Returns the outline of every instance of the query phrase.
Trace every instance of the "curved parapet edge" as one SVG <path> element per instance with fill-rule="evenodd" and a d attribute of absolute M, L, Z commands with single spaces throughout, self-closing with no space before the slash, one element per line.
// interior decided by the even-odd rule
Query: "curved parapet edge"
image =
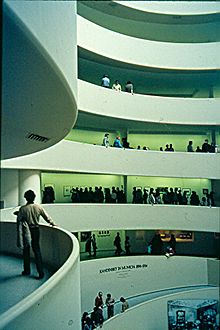
<path fill-rule="evenodd" d="M 61 267 L 44 283 L 39 288 L 1 315 L 0 325 L 0 329 L 30 329 L 30 323 L 36 329 L 42 328 L 47 329 L 69 329 L 70 325 L 77 329 L 80 327 L 80 307 L 76 304 L 72 307 L 72 301 L 76 299 L 80 301 L 79 267 L 79 247 L 77 239 L 65 230 L 58 228 L 48 228 L 48 226 L 42 226 L 42 232 L 44 229 L 56 230 L 58 237 L 61 232 L 65 235 L 69 242 L 68 245 L 73 247 L 68 257 Z M 1 226 L 14 226 L 15 231 L 16 224 L 11 222 L 1 222 Z M 55 248 L 54 254 L 60 249 L 58 254 L 62 255 L 62 247 L 58 244 Z M 57 241 L 61 244 L 64 238 L 60 237 Z M 61 300 L 65 301 L 65 304 L 61 304 Z M 42 249 L 44 246 L 44 241 L 42 241 Z"/>

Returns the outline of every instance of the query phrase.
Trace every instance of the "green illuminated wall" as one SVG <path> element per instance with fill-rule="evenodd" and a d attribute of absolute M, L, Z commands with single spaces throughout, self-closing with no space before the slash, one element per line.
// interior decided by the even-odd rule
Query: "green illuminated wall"
<path fill-rule="evenodd" d="M 162 146 L 165 150 L 165 145 L 172 143 L 176 151 L 185 151 L 189 140 L 193 140 L 194 151 L 198 145 L 200 148 L 207 137 L 211 143 L 211 134 L 201 135 L 195 135 L 161 134 L 128 134 L 128 141 L 131 147 L 136 148 L 139 144 L 143 149 L 143 146 L 149 147 L 152 150 L 158 150 Z M 102 145 L 102 142 L 105 132 L 97 131 L 91 131 L 76 129 L 72 129 L 70 133 L 69 133 L 65 139 L 77 142 L 82 142 L 92 144 Z M 109 132 L 109 137 L 110 145 L 112 145 L 116 136 L 119 135 L 122 137 L 126 135 L 119 131 L 114 132 Z M 220 141 L 219 134 L 216 134 L 216 138 L 218 138 Z"/>
<path fill-rule="evenodd" d="M 174 150 L 179 151 L 187 151 L 186 150 L 189 140 L 192 140 L 194 149 L 195 150 L 197 146 L 201 147 L 204 142 L 204 140 L 208 138 L 211 143 L 211 136 L 209 135 L 189 135 L 155 134 L 129 134 L 128 138 L 128 142 L 129 141 L 131 146 L 137 148 L 138 145 L 140 145 L 142 149 L 144 145 L 145 146 L 148 147 L 152 150 L 159 150 L 160 147 L 164 147 L 162 148 L 165 149 L 165 145 L 168 144 L 172 143 L 174 148 Z"/>
<path fill-rule="evenodd" d="M 122 176 L 112 175 L 102 175 L 90 174 L 62 173 L 42 173 L 41 179 L 42 185 L 42 191 L 45 185 L 53 185 L 55 192 L 55 203 L 66 203 L 71 202 L 70 196 L 64 196 L 63 190 L 64 186 L 79 187 L 93 187 L 98 186 L 107 187 L 111 188 L 112 186 L 119 187 L 124 184 Z"/>
<path fill-rule="evenodd" d="M 133 189 L 133 187 L 140 187 L 143 189 L 145 188 L 149 190 L 150 187 L 154 188 L 161 187 L 171 187 L 173 188 L 178 187 L 182 189 L 183 188 L 190 188 L 192 192 L 193 190 L 197 192 L 200 198 L 204 195 L 203 194 L 202 190 L 205 189 L 211 190 L 211 180 L 206 179 L 202 179 L 180 178 L 173 178 L 155 177 L 151 177 L 130 176 L 128 179 L 127 185 L 129 194 L 128 195 L 127 201 L 130 202 L 132 201 L 132 195 L 131 193 Z"/>
<path fill-rule="evenodd" d="M 64 186 L 77 187 L 89 187 L 102 186 L 103 188 L 107 187 L 111 188 L 113 186 L 121 188 L 124 184 L 123 176 L 111 175 L 88 174 L 68 173 L 42 173 L 41 181 L 42 183 L 42 191 L 45 185 L 53 185 L 55 190 L 55 203 L 66 203 L 71 202 L 70 196 L 64 196 Z M 196 191 L 201 199 L 203 195 L 202 190 L 205 189 L 211 190 L 211 180 L 205 179 L 172 178 L 156 177 L 151 177 L 129 176 L 127 180 L 127 200 L 129 203 L 132 202 L 132 193 L 133 187 L 149 188 L 166 187 L 172 187 L 189 188 Z"/>
<path fill-rule="evenodd" d="M 66 140 L 68 140 L 78 142 L 82 142 L 92 144 L 102 145 L 103 138 L 105 133 L 109 133 L 109 139 L 110 145 L 112 145 L 117 135 L 123 137 L 122 133 L 120 131 L 110 132 L 107 129 L 106 132 L 100 131 L 92 131 L 76 129 L 72 129 L 68 135 L 67 134 Z"/>

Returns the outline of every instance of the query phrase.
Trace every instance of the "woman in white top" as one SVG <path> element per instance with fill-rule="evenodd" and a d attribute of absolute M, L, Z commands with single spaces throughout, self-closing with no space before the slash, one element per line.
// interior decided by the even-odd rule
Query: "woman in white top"
<path fill-rule="evenodd" d="M 121 91 L 121 85 L 120 85 L 118 80 L 116 80 L 113 85 L 112 88 L 112 89 L 117 91 Z"/>

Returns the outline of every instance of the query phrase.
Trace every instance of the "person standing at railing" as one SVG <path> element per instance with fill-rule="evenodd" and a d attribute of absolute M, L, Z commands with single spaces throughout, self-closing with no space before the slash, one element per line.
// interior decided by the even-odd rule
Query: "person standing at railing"
<path fill-rule="evenodd" d="M 55 225 L 51 218 L 39 204 L 33 204 L 36 196 L 33 190 L 29 190 L 24 193 L 24 197 L 27 202 L 25 205 L 21 206 L 19 210 L 16 215 L 17 215 L 17 221 L 18 229 L 21 234 L 18 238 L 19 238 L 18 243 L 19 247 L 23 248 L 23 253 L 24 269 L 21 274 L 25 276 L 30 275 L 31 270 L 30 267 L 30 245 L 31 245 L 35 258 L 36 267 L 39 275 L 36 279 L 42 279 L 44 276 L 42 257 L 41 253 L 40 244 L 40 237 L 39 220 L 41 215 L 44 220 L 52 226 L 56 226 Z"/>

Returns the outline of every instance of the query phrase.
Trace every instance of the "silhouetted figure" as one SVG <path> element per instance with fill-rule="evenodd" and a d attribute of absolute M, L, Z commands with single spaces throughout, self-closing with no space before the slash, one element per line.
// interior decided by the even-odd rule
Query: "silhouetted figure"
<path fill-rule="evenodd" d="M 188 204 L 188 200 L 187 193 L 188 192 L 184 191 L 182 197 L 182 201 L 183 205 L 187 205 Z"/>
<path fill-rule="evenodd" d="M 92 237 L 91 242 L 93 250 L 93 256 L 96 256 L 97 247 L 95 234 L 93 234 Z"/>
<path fill-rule="evenodd" d="M 130 246 L 130 241 L 129 236 L 126 236 L 125 241 L 125 249 L 126 255 L 130 255 L 131 254 L 130 250 L 131 244 Z"/>
<path fill-rule="evenodd" d="M 85 251 L 88 252 L 89 256 L 91 256 L 91 242 L 92 244 L 91 236 L 89 236 L 86 242 L 85 247 Z"/>
<path fill-rule="evenodd" d="M 47 188 L 46 186 L 43 192 L 42 202 L 43 204 L 48 203 L 53 203 L 55 199 L 55 194 L 54 190 L 52 186 L 48 186 Z"/>
<path fill-rule="evenodd" d="M 169 194 L 167 186 L 164 190 L 163 196 L 162 197 L 164 204 L 170 204 L 170 201 Z"/>
<path fill-rule="evenodd" d="M 187 148 L 187 152 L 194 152 L 193 147 L 193 141 L 189 141 Z"/>
<path fill-rule="evenodd" d="M 193 191 L 192 192 L 190 199 L 190 205 L 194 205 L 198 206 L 200 203 L 199 196 L 195 193 L 197 192 Z"/>
<path fill-rule="evenodd" d="M 95 307 L 94 306 L 93 311 L 91 314 L 91 318 L 94 323 L 96 327 L 98 327 L 102 328 L 104 320 L 103 313 L 103 311 L 101 307 Z"/>
<path fill-rule="evenodd" d="M 164 151 L 170 151 L 169 146 L 170 145 L 166 144 L 166 147 Z"/>
<path fill-rule="evenodd" d="M 110 188 L 105 188 L 105 203 L 111 203 L 111 197 Z"/>
<path fill-rule="evenodd" d="M 114 246 L 116 247 L 115 254 L 115 255 L 120 256 L 121 252 L 122 252 L 121 243 L 120 233 L 118 231 L 117 234 L 114 240 Z"/>
<path fill-rule="evenodd" d="M 111 203 L 116 203 L 117 201 L 117 192 L 115 188 L 116 187 L 112 187 L 111 199 Z"/>
<path fill-rule="evenodd" d="M 202 152 L 206 152 L 204 153 L 210 152 L 211 146 L 208 142 L 208 139 L 205 139 L 205 141 L 202 146 Z"/>
<path fill-rule="evenodd" d="M 95 325 L 95 324 L 89 316 L 88 312 L 84 312 L 81 320 L 82 328 L 82 330 L 90 330 L 94 329 Z"/>
<path fill-rule="evenodd" d="M 137 204 L 143 204 L 143 197 L 141 189 L 137 189 L 136 193 L 136 197 L 135 202 Z"/>
<path fill-rule="evenodd" d="M 196 152 L 202 152 L 202 149 L 198 146 L 197 145 Z"/>
<path fill-rule="evenodd" d="M 174 152 L 174 149 L 172 144 L 170 144 L 169 151 Z"/>
<path fill-rule="evenodd" d="M 136 203 L 136 190 L 137 192 L 136 187 L 133 187 L 133 189 L 132 196 L 133 194 L 132 202 L 133 204 Z"/>
<path fill-rule="evenodd" d="M 163 147 L 159 147 L 161 148 L 158 150 L 163 151 Z"/>
<path fill-rule="evenodd" d="M 149 196 L 148 191 L 148 189 L 147 191 L 144 187 L 143 194 L 143 203 L 146 204 L 147 204 L 148 200 L 148 194 Z"/>
<path fill-rule="evenodd" d="M 159 233 L 156 233 L 153 238 L 152 241 L 152 254 L 155 255 L 161 255 L 163 252 L 163 242 L 161 238 Z"/>
<path fill-rule="evenodd" d="M 181 190 L 178 190 L 177 196 L 178 202 L 179 205 L 183 205 L 183 198 Z"/>
<path fill-rule="evenodd" d="M 122 140 L 122 144 L 123 148 L 130 148 L 130 144 L 127 140 L 127 137 L 123 137 Z"/>

